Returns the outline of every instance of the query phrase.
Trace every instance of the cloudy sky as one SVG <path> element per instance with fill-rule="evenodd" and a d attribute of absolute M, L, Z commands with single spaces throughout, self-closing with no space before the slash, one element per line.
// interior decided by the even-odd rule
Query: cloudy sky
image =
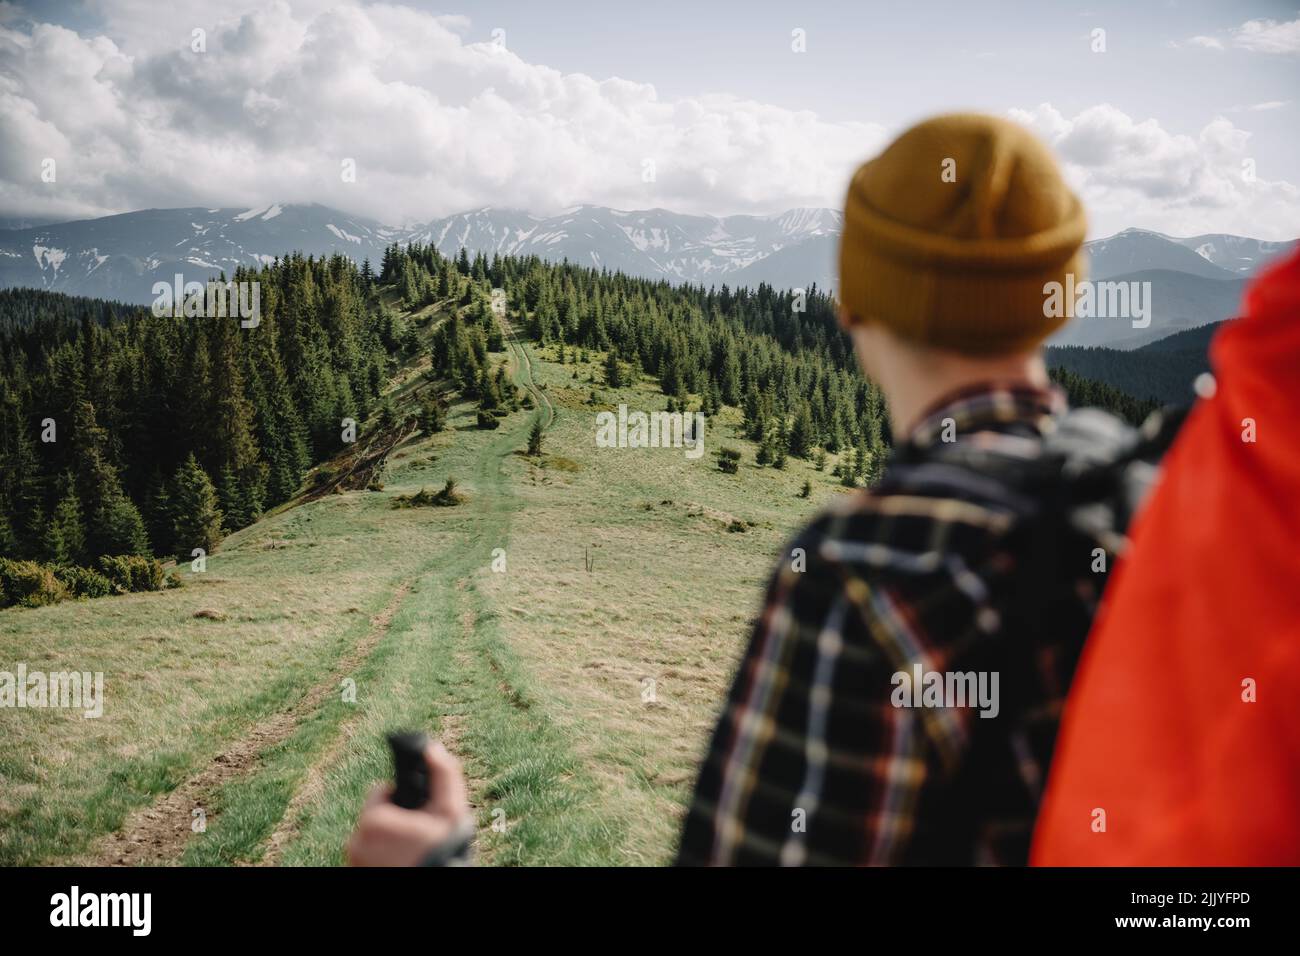
<path fill-rule="evenodd" d="M 483 0 L 453 6 L 312 0 L 0 2 L 0 216 L 72 218 L 167 206 L 250 206 L 278 201 L 316 201 L 399 225 L 490 204 L 546 213 L 580 203 L 713 214 L 777 212 L 795 206 L 838 206 L 852 168 L 912 122 L 938 111 L 976 109 L 1008 115 L 1032 126 L 1053 145 L 1090 209 L 1094 237 L 1134 225 L 1180 235 L 1222 231 L 1275 240 L 1300 235 L 1300 0 L 1167 0 L 1071 3 L 863 2 L 628 3 Z M 46 159 L 55 160 L 55 182 L 41 181 Z"/>

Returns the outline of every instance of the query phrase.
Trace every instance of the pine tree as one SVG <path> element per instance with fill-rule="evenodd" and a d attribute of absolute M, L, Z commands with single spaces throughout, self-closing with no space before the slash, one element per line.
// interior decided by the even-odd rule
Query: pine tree
<path fill-rule="evenodd" d="M 760 440 L 763 434 L 764 424 L 764 417 L 761 404 L 757 390 L 752 387 L 747 391 L 744 401 L 743 433 L 752 440 Z"/>
<path fill-rule="evenodd" d="M 240 479 L 239 485 L 243 514 L 243 522 L 245 526 L 254 522 L 263 514 L 265 501 L 264 497 L 265 489 L 265 482 L 252 473 Z"/>
<path fill-rule="evenodd" d="M 808 458 L 815 440 L 814 429 L 810 408 L 807 403 L 801 403 L 789 431 L 788 448 L 790 455 L 797 458 Z"/>
<path fill-rule="evenodd" d="M 740 401 L 740 383 L 741 379 L 740 370 L 733 348 L 729 346 L 726 351 L 721 370 L 720 395 L 721 401 L 729 405 L 737 405 Z"/>
<path fill-rule="evenodd" d="M 434 394 L 428 394 L 421 403 L 417 423 L 422 433 L 426 435 L 432 435 L 443 430 L 445 426 L 445 412 L 441 400 Z"/>
<path fill-rule="evenodd" d="M 41 524 L 35 529 L 38 537 L 38 549 L 35 556 L 42 562 L 60 563 L 68 563 L 66 549 L 58 523 L 52 518 L 47 521 L 40 517 Z"/>
<path fill-rule="evenodd" d="M 100 554 L 147 556 L 152 552 L 142 516 L 134 504 L 123 494 L 118 494 L 107 501 L 102 510 L 99 525 L 103 548 Z"/>
<path fill-rule="evenodd" d="M 0 507 L 0 558 L 16 558 L 18 554 L 18 540 L 6 511 L 7 509 Z"/>
<path fill-rule="evenodd" d="M 243 502 L 243 489 L 233 469 L 226 465 L 221 471 L 218 489 L 219 504 L 224 518 L 224 533 L 232 533 L 251 522 L 246 514 Z"/>
<path fill-rule="evenodd" d="M 618 359 L 616 354 L 612 349 L 608 352 L 604 365 L 605 384 L 611 388 L 618 388 L 623 387 L 624 383 Z"/>
<path fill-rule="evenodd" d="M 773 467 L 781 470 L 785 467 L 787 459 L 787 450 L 789 443 L 789 435 L 784 415 L 778 419 L 777 431 L 773 441 Z"/>
<path fill-rule="evenodd" d="M 490 412 L 500 406 L 500 397 L 494 380 L 488 373 L 488 369 L 482 368 L 480 375 L 477 389 L 480 400 L 480 410 Z"/>
<path fill-rule="evenodd" d="M 208 477 L 191 452 L 179 469 L 173 481 L 174 496 L 173 551 L 178 561 L 188 561 L 197 547 L 211 554 L 222 539 L 221 531 L 223 516 L 218 504 L 217 493 Z"/>
<path fill-rule="evenodd" d="M 685 387 L 682 372 L 676 354 L 666 357 L 660 377 L 661 389 L 665 394 L 684 397 Z"/>
<path fill-rule="evenodd" d="M 72 475 L 67 473 L 63 480 L 63 492 L 48 524 L 52 540 L 58 543 L 51 549 L 47 559 L 62 564 L 81 564 L 88 563 L 85 551 L 85 529 Z"/>
<path fill-rule="evenodd" d="M 150 552 L 142 516 L 124 492 L 117 470 L 105 457 L 106 433 L 98 424 L 93 406 L 88 402 L 80 402 L 75 411 L 73 426 L 73 454 L 79 503 L 84 503 L 84 512 L 88 518 L 85 548 L 86 557 L 129 554 L 146 555 Z"/>
<path fill-rule="evenodd" d="M 717 415 L 721 409 L 722 401 L 719 389 L 715 381 L 710 380 L 709 384 L 704 394 L 702 406 L 702 410 L 706 416 L 711 417 Z"/>
<path fill-rule="evenodd" d="M 519 406 L 515 388 L 509 378 L 505 363 L 498 366 L 493 383 L 493 387 L 500 401 L 515 410 Z"/>
<path fill-rule="evenodd" d="M 542 455 L 543 437 L 543 431 L 540 417 L 534 419 L 532 427 L 529 434 L 528 445 L 528 455 L 534 457 Z"/>

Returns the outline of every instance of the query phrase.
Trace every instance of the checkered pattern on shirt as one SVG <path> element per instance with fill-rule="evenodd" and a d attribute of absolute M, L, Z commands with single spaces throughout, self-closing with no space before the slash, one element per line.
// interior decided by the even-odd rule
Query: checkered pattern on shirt
<path fill-rule="evenodd" d="M 1091 549 L 1080 547 L 1057 594 L 1049 596 L 1050 625 L 1024 621 L 1015 577 L 1017 513 L 975 484 L 959 496 L 909 484 L 908 469 L 891 467 L 874 490 L 848 496 L 793 540 L 770 584 L 765 604 L 701 767 L 678 853 L 681 864 L 1020 864 L 1027 860 L 1030 836 L 1065 694 L 1104 579 L 1091 571 Z M 1014 457 L 1033 458 L 1065 405 L 1059 392 L 1032 388 L 984 386 L 951 396 L 914 428 L 905 450 L 915 460 L 947 436 Z M 891 705 L 895 672 L 910 672 L 917 661 L 928 671 L 999 671 L 1000 714 L 982 719 L 974 708 L 902 708 Z"/>

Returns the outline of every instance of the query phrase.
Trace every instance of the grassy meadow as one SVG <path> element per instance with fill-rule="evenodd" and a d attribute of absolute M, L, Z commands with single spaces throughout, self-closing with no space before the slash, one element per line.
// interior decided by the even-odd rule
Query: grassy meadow
<path fill-rule="evenodd" d="M 595 415 L 624 401 L 632 410 L 662 411 L 667 400 L 649 379 L 613 391 L 603 385 L 601 353 L 560 365 L 556 351 L 511 343 L 500 360 L 554 412 L 538 458 L 524 454 L 535 411 L 513 412 L 496 431 L 476 429 L 474 405 L 453 404 L 447 431 L 406 441 L 388 460 L 379 491 L 347 491 L 283 508 L 227 539 L 201 574 L 182 564 L 183 588 L 0 612 L 0 662 L 24 661 L 30 669 L 104 671 L 105 715 L 88 721 L 77 711 L 0 709 L 0 864 L 336 865 L 364 794 L 390 772 L 385 730 L 411 726 L 441 736 L 464 761 L 479 819 L 479 861 L 488 864 L 663 864 L 670 859 L 695 767 L 782 543 L 795 527 L 843 490 L 829 473 L 793 458 L 782 471 L 755 466 L 753 444 L 736 438 L 740 412 L 729 407 L 706 424 L 704 456 L 691 461 L 682 449 L 597 448 Z M 440 487 L 452 476 L 465 500 L 456 507 L 393 508 L 394 497 Z M 399 407 L 418 382 L 426 357 L 399 372 L 390 388 Z M 744 452 L 738 475 L 719 472 L 714 455 L 725 444 Z M 798 497 L 805 479 L 812 483 L 811 499 Z"/>

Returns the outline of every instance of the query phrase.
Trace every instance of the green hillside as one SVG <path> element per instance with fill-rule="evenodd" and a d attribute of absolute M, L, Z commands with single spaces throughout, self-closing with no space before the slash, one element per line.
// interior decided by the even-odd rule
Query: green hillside
<path fill-rule="evenodd" d="M 365 792 L 389 773 L 384 731 L 416 727 L 441 737 L 465 761 L 480 822 L 480 855 L 487 864 L 665 863 L 702 748 L 784 540 L 822 506 L 879 473 L 887 450 L 882 397 L 858 372 L 829 298 L 759 290 L 707 292 L 529 259 L 451 260 L 419 247 L 388 251 L 379 275 L 345 261 L 289 257 L 255 274 L 268 293 L 261 325 L 241 336 L 233 320 L 180 319 L 15 294 L 14 319 L 0 326 L 3 545 L 0 576 L 12 607 L 0 611 L 0 659 L 35 670 L 104 672 L 104 716 L 92 720 L 67 709 L 0 710 L 0 864 L 337 864 Z M 605 447 L 596 439 L 601 414 L 706 412 L 702 447 Z M 73 585 L 125 555 L 177 586 L 78 600 Z M 1074 379 L 1066 387 L 1136 416 L 1132 398 Z M 62 444 L 31 440 L 48 415 L 67 425 Z M 201 570 L 189 561 L 198 534 L 209 553 Z M 356 419 L 356 441 L 339 425 Z"/>

